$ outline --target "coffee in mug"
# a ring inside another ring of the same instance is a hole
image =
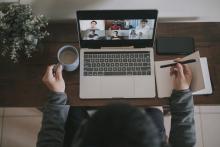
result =
[[[67,45],[63,46],[63,47],[59,49],[58,54],[57,53],[58,61],[61,62],[59,63],[63,65],[63,69],[67,71],[73,71],[78,67],[79,63],[79,54],[76,48],[72,46],[68,45]]]

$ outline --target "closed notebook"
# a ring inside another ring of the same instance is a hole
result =
[[[191,59],[195,59],[196,61],[197,62],[187,64],[190,66],[190,67],[192,71],[192,75],[193,77],[191,85],[191,87],[190,87],[194,95],[204,94],[208,94],[212,93],[212,89],[210,79],[208,68],[207,59],[205,58],[200,58],[200,55],[198,51],[194,53],[181,59],[182,61]],[[159,66],[169,64],[175,62],[172,60],[167,60],[165,61],[156,61],[155,64],[156,81],[158,97],[161,98],[166,97],[170,97],[171,94],[173,89],[172,78],[170,75],[170,67],[162,68]]]

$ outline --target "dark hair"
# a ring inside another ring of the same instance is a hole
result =
[[[95,22],[97,25],[97,21],[93,20],[92,22],[91,20],[91,23]]]
[[[141,22],[146,22],[147,24],[148,20],[146,19],[142,19]]]
[[[114,31],[117,35],[118,35],[118,31]]]
[[[94,114],[88,121],[84,130],[82,134],[80,143],[79,147],[156,147],[160,146],[160,139],[158,133],[158,131],[155,126],[152,122],[151,118],[139,109],[131,106],[127,104],[112,104],[100,109]]]

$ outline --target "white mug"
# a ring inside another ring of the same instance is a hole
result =
[[[79,54],[77,49],[73,46],[69,45],[66,45],[62,47],[58,50],[57,57],[59,62],[63,67],[64,70],[69,71],[73,71],[77,69],[79,65]],[[69,61],[64,61],[64,60],[68,60]],[[66,55],[63,54],[66,53]],[[67,58],[69,59],[64,59]]]

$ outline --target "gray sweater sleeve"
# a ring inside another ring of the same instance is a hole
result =
[[[37,147],[62,147],[63,145],[64,136],[65,130],[65,124],[67,117],[69,109],[69,107],[70,106],[66,105],[67,99],[67,97],[65,93],[50,93],[48,101],[44,108],[43,113],[43,117],[41,129],[38,135]]]
[[[194,115],[194,104],[192,94],[190,90],[188,89],[189,90],[177,91],[174,90],[172,94],[170,99],[171,115],[171,128],[169,141],[172,147],[194,147],[196,142],[195,128]]]

